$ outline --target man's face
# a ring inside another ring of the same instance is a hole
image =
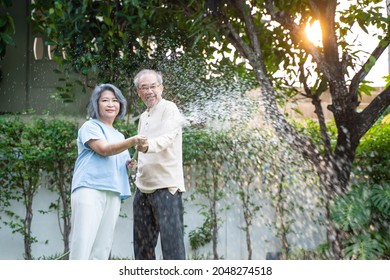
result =
[[[158,82],[157,77],[154,73],[147,73],[140,77],[138,84],[138,88],[137,90],[139,97],[143,100],[149,110],[151,108],[154,106],[162,99],[163,85]]]

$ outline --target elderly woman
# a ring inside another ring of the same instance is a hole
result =
[[[123,135],[112,126],[117,118],[122,118],[126,113],[127,102],[119,89],[112,84],[99,84],[92,93],[88,107],[88,113],[91,118],[83,124],[79,130],[77,139],[78,155],[75,165],[72,183],[71,206],[72,211],[71,222],[71,228],[70,259],[100,259],[105,260],[109,258],[112,246],[115,226],[120,212],[121,201],[131,196],[127,170],[130,160],[129,148],[138,144],[145,144],[146,138],[138,135],[125,139]]]

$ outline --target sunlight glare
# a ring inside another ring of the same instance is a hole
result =
[[[320,23],[318,20],[315,20],[312,24],[308,24],[305,29],[305,30],[307,37],[311,42],[317,46],[321,46],[322,44],[322,33]]]

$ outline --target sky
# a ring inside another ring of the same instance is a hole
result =
[[[384,52],[368,75],[367,74],[366,80],[373,81],[372,86],[381,87],[382,87],[386,84],[382,77],[388,75],[389,73],[389,59],[388,61],[389,56],[388,52],[389,48],[387,48],[385,52]],[[361,35],[365,42],[364,44],[369,50],[374,49],[376,45],[370,37],[363,34],[364,35]]]
[[[382,77],[389,75],[390,70],[389,67],[389,49],[388,47],[378,60],[375,65],[365,79],[373,82],[372,83],[371,86],[382,87],[386,84]],[[356,39],[361,45],[363,49],[370,53],[373,51],[378,43],[378,41],[374,40],[373,41],[373,37],[363,32],[356,24],[352,29],[355,32],[352,34],[352,38]],[[349,1],[341,0],[340,5],[341,9],[344,6],[349,4]],[[386,7],[386,1],[384,0],[383,3],[383,7]],[[375,32],[374,28],[368,30],[371,32]],[[386,13],[386,9],[384,9],[383,12]]]

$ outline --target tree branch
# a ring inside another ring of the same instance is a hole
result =
[[[339,62],[338,46],[336,33],[335,28],[335,16],[337,4],[337,0],[309,0],[308,4],[315,15],[320,22],[322,33],[323,55],[324,59],[331,68],[332,66],[331,72],[334,77],[333,79],[329,79],[329,80],[338,79],[342,78],[343,76],[339,66],[340,60]]]
[[[252,16],[245,11],[245,5],[246,7],[245,1],[239,0],[232,0],[233,4],[241,14],[242,16],[241,18],[244,20],[245,26],[247,29],[247,33],[250,40],[253,51],[257,54],[261,56],[261,48],[260,44],[258,40],[257,33],[258,33],[255,24],[254,24]]]
[[[379,42],[377,46],[373,51],[361,68],[354,76],[351,81],[349,92],[351,95],[356,96],[356,100],[357,98],[359,85],[364,79],[368,74],[372,68],[366,70],[366,67],[371,64],[371,57],[373,57],[376,61],[380,57],[389,45],[389,39],[390,38],[386,37]]]
[[[357,129],[357,136],[356,134],[357,139],[360,139],[375,122],[378,118],[390,105],[390,87],[388,87],[380,93],[359,115],[359,122],[355,125],[360,129]]]

